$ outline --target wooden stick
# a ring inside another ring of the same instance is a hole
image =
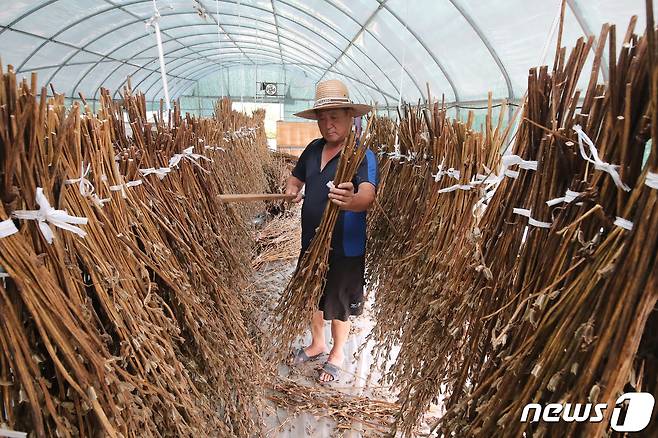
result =
[[[279,194],[222,194],[218,196],[219,200],[226,202],[249,202],[254,201],[277,200],[291,200],[295,198],[295,195]]]

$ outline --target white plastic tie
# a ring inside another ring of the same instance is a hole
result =
[[[204,146],[204,149],[207,150],[218,151],[225,152],[227,151],[223,148],[218,146],[213,146],[208,145]]]
[[[330,181],[326,183],[326,186],[331,189],[335,188],[335,186],[333,182],[334,181]]]
[[[98,195],[94,194],[90,197],[95,206],[99,208],[103,208],[105,204],[111,201],[111,198],[107,198],[101,199]]]
[[[400,160],[409,158],[407,156],[399,153],[400,152],[396,150],[396,151],[388,153],[389,158],[394,159]]]
[[[517,179],[519,175],[519,171],[512,171],[514,170],[505,169],[503,173],[504,176],[514,179]]]
[[[140,185],[144,182],[140,179],[138,180],[130,181],[124,184],[122,184],[110,186],[110,190],[113,191],[121,191],[125,189],[126,188],[135,187]]]
[[[1,221],[0,224],[0,238],[4,238],[12,235],[18,233],[19,230],[11,219],[6,219],[8,220]]]
[[[486,175],[478,173],[475,178],[471,180],[470,185],[475,186],[485,184],[489,185],[499,182],[498,176],[492,173],[491,174],[489,169],[485,169],[485,171],[490,172]]]
[[[502,165],[506,167],[510,167],[514,165],[518,165],[520,169],[532,170],[536,171],[538,167],[538,161],[523,160],[519,155],[507,154],[509,155],[503,155],[501,158]]]
[[[89,219],[82,217],[70,216],[65,210],[57,210],[51,206],[49,202],[43,193],[43,189],[39,186],[36,190],[36,201],[39,206],[39,210],[17,210],[12,213],[12,217],[23,220],[36,220],[42,234],[48,243],[51,244],[54,238],[53,232],[49,225],[50,224],[62,229],[72,232],[84,238],[87,232],[74,225],[86,225]]]
[[[531,212],[529,209],[517,208],[513,208],[513,213],[519,215],[523,216],[528,218],[528,225],[541,228],[550,228],[552,224],[547,222],[543,222],[535,219],[531,216]]]
[[[135,187],[141,185],[144,181],[142,179],[130,181],[124,184],[113,185],[109,187],[110,191],[111,191],[115,192],[120,191],[123,198],[127,197],[125,190],[127,188]]]
[[[226,131],[224,134],[224,141],[228,141],[231,139],[236,139],[234,140],[250,137],[255,137],[256,128],[241,127],[241,128],[235,131]]]
[[[523,160],[520,156],[512,154],[508,154],[501,157],[501,161],[503,168],[503,175],[513,179],[517,179],[519,175],[519,171],[511,170],[510,171],[509,167],[517,165],[520,169],[536,171],[538,167],[538,162],[533,160]]]
[[[183,150],[183,153],[177,154],[171,157],[169,163],[169,167],[173,168],[179,165],[180,161],[184,158],[188,159],[191,162],[204,170],[198,163],[196,160],[203,159],[209,161],[213,160],[200,154],[193,153],[194,146],[191,146]]]
[[[13,438],[25,438],[29,435],[25,432],[21,432],[7,429],[3,428],[0,428],[0,437]]]
[[[633,222],[632,222],[628,220],[617,216],[613,224],[629,231],[631,231],[633,227]]]
[[[645,182],[646,183],[644,184],[653,189],[658,189],[658,173],[656,173],[648,172],[646,176]]]
[[[151,168],[139,169],[139,172],[145,177],[149,175],[153,174],[157,175],[160,180],[163,180],[168,173],[171,172],[171,168],[167,167],[162,167],[157,169],[152,167]]]
[[[552,199],[546,202],[547,205],[550,206],[556,205],[562,203],[570,203],[575,199],[583,193],[572,191],[569,189],[567,189],[564,196],[562,197]]]
[[[447,193],[452,192],[458,190],[462,190],[467,191],[472,189],[472,186],[469,184],[456,184],[439,190],[438,193]]]
[[[88,197],[92,195],[95,190],[93,185],[86,177],[90,174],[91,164],[88,164],[86,168],[82,162],[80,177],[75,179],[68,179],[65,181],[65,185],[79,184],[79,188],[80,194],[84,197]]]
[[[454,168],[450,168],[446,171],[445,175],[452,178],[456,180],[459,180],[461,175],[459,170],[455,170]]]
[[[594,164],[595,169],[603,171],[609,174],[613,179],[615,185],[625,191],[630,191],[630,187],[623,183],[617,169],[620,165],[615,165],[602,161],[599,156],[597,148],[592,141],[583,130],[580,125],[574,125],[573,129],[578,136],[579,148],[582,158],[588,162]],[[588,157],[584,147],[583,142],[588,145],[592,158]]]

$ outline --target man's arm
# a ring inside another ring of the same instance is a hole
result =
[[[344,210],[356,212],[362,212],[368,210],[375,200],[375,186],[368,182],[363,182],[358,185],[358,192],[354,194],[354,186],[352,182],[340,183],[337,187],[330,189],[329,197],[333,203],[337,205]]]
[[[292,175],[288,177],[286,189],[285,194],[295,195],[295,198],[290,202],[299,203],[302,198],[301,190],[305,183],[295,176]]]

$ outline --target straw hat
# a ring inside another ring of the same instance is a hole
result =
[[[349,93],[345,84],[338,80],[333,79],[318,83],[316,89],[314,106],[312,108],[293,114],[299,117],[313,120],[317,120],[317,111],[326,109],[345,108],[351,108],[354,112],[354,117],[359,117],[371,111],[372,107],[368,105],[352,103],[349,97]]]

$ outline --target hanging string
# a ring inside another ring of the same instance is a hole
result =
[[[257,102],[258,92],[258,56],[256,56],[255,59],[255,77],[254,100],[255,104]],[[258,46],[258,48],[262,46],[259,34],[258,24],[255,24],[256,28],[256,38]]]
[[[402,90],[405,70],[406,60],[406,52],[407,46],[406,41],[403,44],[403,52],[402,61],[400,65],[399,97],[398,98],[398,110],[401,114],[402,110]],[[396,155],[400,155],[399,135],[400,119],[401,115],[398,114],[396,134],[395,138],[394,147],[394,151]],[[408,19],[408,8],[409,2],[406,2],[405,17],[405,37],[407,37],[408,31],[407,25]]]
[[[156,41],[158,49],[161,76],[165,97],[165,107],[168,112],[170,109],[170,103],[169,90],[167,80],[165,62],[160,29],[159,25],[160,15],[159,11],[157,7],[156,0],[153,0],[154,15],[146,22],[146,27],[153,27],[155,31]]]
[[[542,52],[542,54],[537,65],[543,65],[544,63],[554,35],[558,27],[562,13],[562,0],[557,0],[557,12],[547,36]],[[521,102],[514,114],[521,114],[527,101],[527,88],[521,100]],[[514,139],[521,125],[520,121],[514,127],[514,128],[510,134],[510,139]],[[510,141],[503,152],[503,155],[507,153],[512,146],[513,141]]]

